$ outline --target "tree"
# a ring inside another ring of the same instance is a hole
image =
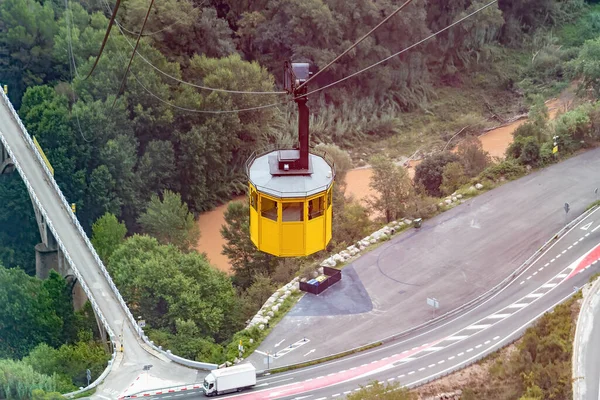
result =
[[[30,198],[21,177],[16,173],[0,175],[0,211],[0,258],[0,263],[10,268],[15,267],[21,267],[28,275],[35,275],[35,254],[33,250],[34,246],[40,242],[39,232]]]
[[[52,56],[53,38],[58,30],[53,9],[50,2],[38,2],[34,0],[7,0],[0,3],[0,57],[0,81],[10,88],[9,95],[13,104],[19,108],[22,96],[27,87],[43,84],[53,79]]]
[[[163,193],[162,200],[156,195],[152,195],[145,212],[139,216],[138,221],[144,232],[158,239],[161,244],[172,244],[183,251],[191,251],[197,243],[200,236],[200,232],[193,215],[189,211],[187,205],[181,201],[181,196],[177,193],[166,190]]]
[[[166,189],[171,189],[176,186],[175,179],[175,156],[173,146],[171,142],[153,140],[148,143],[143,155],[140,159],[137,166],[137,173],[142,184],[141,189],[143,193],[139,196],[147,202],[153,193],[157,194]]]
[[[221,228],[221,234],[227,243],[223,246],[222,254],[227,256],[230,260],[234,276],[233,280],[236,286],[245,289],[250,287],[258,276],[270,277],[277,267],[277,258],[263,252],[259,251],[250,239],[249,224],[249,208],[247,204],[240,202],[230,202],[224,215],[225,224]]]
[[[54,395],[56,391],[63,389],[59,385],[57,377],[44,375],[34,371],[32,366],[23,361],[17,360],[0,359],[0,398],[7,399],[17,399],[21,400],[38,399],[59,400]],[[74,389],[72,387],[64,389]]]
[[[277,287],[268,276],[259,274],[254,276],[253,282],[243,294],[242,304],[244,309],[242,314],[245,319],[251,319],[256,313],[277,289]]]
[[[446,165],[452,162],[456,162],[460,161],[458,156],[455,154],[447,152],[441,152],[426,158],[415,168],[415,175],[414,180],[416,184],[422,185],[428,194],[435,197],[440,197],[442,194],[440,188],[443,178],[443,170]]]
[[[472,177],[476,176],[491,164],[491,158],[489,153],[483,150],[481,142],[476,136],[470,136],[459,144],[456,152],[464,169],[465,176]]]
[[[519,162],[524,165],[537,166],[540,160],[540,146],[536,139],[532,137],[524,139],[519,158]]]
[[[343,150],[335,144],[327,144],[319,143],[315,148],[316,150],[325,152],[327,155],[333,159],[335,167],[335,181],[336,185],[340,186],[341,191],[344,192],[346,185],[345,178],[347,173],[352,167],[352,161],[350,156],[347,151]]]
[[[403,217],[408,208],[408,204],[414,196],[414,190],[411,182],[405,169],[396,165],[388,158],[384,156],[375,156],[369,161],[373,168],[373,174],[369,186],[378,193],[378,197],[372,197],[369,201],[371,207],[384,215],[387,222]]]
[[[467,179],[465,175],[464,170],[462,166],[459,162],[453,162],[446,165],[443,170],[442,179],[442,183],[440,186],[441,191],[446,195],[450,195],[459,188],[462,184],[466,183]]]
[[[91,242],[98,254],[106,265],[112,254],[124,241],[127,229],[124,223],[118,221],[115,215],[107,212],[92,225],[92,237]]]
[[[587,89],[592,90],[596,98],[600,97],[600,38],[589,40],[586,41],[579,51],[578,57],[566,64],[572,78],[580,78],[580,90]]]
[[[63,332],[63,321],[56,313],[54,301],[41,280],[26,275],[21,269],[6,269],[0,265],[0,322],[0,336],[2,340],[0,344],[0,358],[11,358],[20,359],[38,344],[44,342],[54,346],[60,345]]]
[[[112,255],[108,264],[110,273],[133,313],[144,317],[151,329],[167,329],[174,334],[177,319],[194,321],[201,335],[211,337],[218,341],[225,340],[239,328],[238,311],[240,307],[230,280],[226,275],[210,265],[204,256],[195,252],[183,253],[172,245],[160,245],[156,239],[146,236],[134,235],[126,240]]]

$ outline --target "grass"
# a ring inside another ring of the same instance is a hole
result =
[[[96,391],[96,387],[81,393],[75,396],[69,398],[75,399],[84,398],[92,396]]]

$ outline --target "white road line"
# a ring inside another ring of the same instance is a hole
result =
[[[404,358],[398,361],[401,362],[406,362],[413,361],[417,358],[413,357],[408,357]]]
[[[352,392],[350,391],[346,391],[342,393],[345,395],[346,395]]]
[[[335,393],[337,394],[333,394],[332,397],[335,397],[340,396],[340,393]]]
[[[492,341],[488,340],[484,342],[484,345],[486,345],[490,343]]]
[[[429,351],[434,352],[432,351],[437,351],[442,349],[445,347],[437,347],[433,346],[422,350],[424,352]]]
[[[544,268],[545,267],[541,267],[537,270],[541,272]]]
[[[353,367],[351,368],[350,369],[350,370],[354,370],[358,367]]]
[[[532,274],[533,276],[537,275],[538,271],[536,271]]]
[[[481,324],[477,325],[471,325],[463,329],[467,330],[470,330],[483,329],[487,328],[491,326],[491,324]]]
[[[560,253],[563,254],[567,252],[566,248],[565,250],[564,250]]]
[[[585,238],[586,237],[590,235],[590,232],[589,232],[585,234]]]
[[[415,373],[415,371],[412,371],[408,372],[408,375],[411,375]]]
[[[394,381],[396,378],[392,377],[392,378],[387,379],[388,382]]]
[[[458,353],[457,356],[461,356],[464,355],[464,352],[460,352],[462,353]]]
[[[574,263],[570,265],[566,268],[569,269],[573,270],[578,266]]]
[[[548,263],[547,263],[543,266],[546,267],[550,265],[549,261]]]
[[[436,366],[436,364],[432,364],[428,365],[428,368],[432,368]]]
[[[495,314],[485,317],[487,319],[503,319],[508,317],[512,315],[513,314]]]
[[[442,360],[438,361],[438,364],[441,364],[445,362],[445,360]]]
[[[556,255],[556,259],[560,258],[561,256],[561,254],[557,254],[559,255]]]
[[[521,285],[525,283],[525,281],[521,281],[520,284]]]
[[[479,345],[475,346],[475,349],[478,349],[484,345],[481,344],[477,344]]]
[[[469,337],[468,335],[459,335],[455,336],[451,336],[444,339],[445,340],[461,340],[465,339]]]
[[[547,283],[543,285],[542,284],[541,288],[552,288],[558,285],[556,284],[558,283]]]
[[[427,368],[423,367],[421,368],[419,368],[418,371],[420,372],[425,370]]]
[[[402,374],[398,376],[399,379],[405,376],[405,374]]]
[[[564,278],[568,275],[564,273],[560,273],[562,274],[559,274],[555,277],[558,278]]]
[[[543,294],[541,293],[532,293],[527,295],[526,294],[525,298],[538,298],[543,296]]]
[[[323,397],[319,398],[314,400],[323,400],[328,399],[326,397]]]
[[[522,308],[528,305],[530,303],[515,303],[505,307],[508,308]]]
[[[574,246],[578,245],[579,241],[577,241],[573,243],[573,247]]]
[[[568,247],[568,251],[569,250],[574,246],[572,245]]]
[[[599,225],[590,232],[594,232],[600,228],[600,225]]]
[[[465,351],[468,353],[470,352],[473,351],[473,348],[470,348]]]
[[[529,276],[525,279],[527,280],[531,279],[532,276]]]
[[[584,239],[584,237],[581,237],[579,240],[579,242],[583,241]]]
[[[499,339],[500,337],[501,336],[496,336],[491,340],[495,340],[494,341]]]
[[[448,357],[448,359],[449,361],[454,359],[456,357],[454,356],[450,356],[452,357]]]
[[[556,259],[554,258],[550,260],[550,263],[554,262]]]

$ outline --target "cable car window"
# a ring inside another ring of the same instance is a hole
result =
[[[277,202],[267,198],[263,197],[261,199],[261,216],[270,219],[276,222],[278,218],[277,213]]]
[[[255,210],[257,209],[257,205],[258,197],[257,193],[253,190],[251,190],[250,199],[250,203],[251,207]]]
[[[304,221],[304,202],[284,202],[282,210],[282,222]]]
[[[308,218],[311,219],[319,217],[323,215],[325,207],[325,196],[320,196],[318,197],[313,199],[309,201]]]

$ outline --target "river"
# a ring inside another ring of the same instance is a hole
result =
[[[205,252],[211,263],[221,270],[229,273],[230,267],[227,257],[223,256],[221,252],[224,241],[220,234],[220,229],[224,222],[224,213],[227,208],[226,204],[200,215],[198,222],[201,234],[197,247],[198,252]],[[512,133],[521,125],[527,121],[523,119],[490,131],[480,137],[483,149],[495,157],[504,158],[505,151],[512,141]],[[346,178],[347,186],[346,195],[353,195],[356,199],[363,200],[367,197],[374,194],[369,185],[372,173],[371,168],[359,168],[348,171]],[[561,101],[557,99],[546,103],[549,109],[550,119],[554,118],[561,105]],[[414,177],[414,167],[418,162],[412,162],[408,170],[409,176]],[[234,200],[244,200],[243,196]]]

